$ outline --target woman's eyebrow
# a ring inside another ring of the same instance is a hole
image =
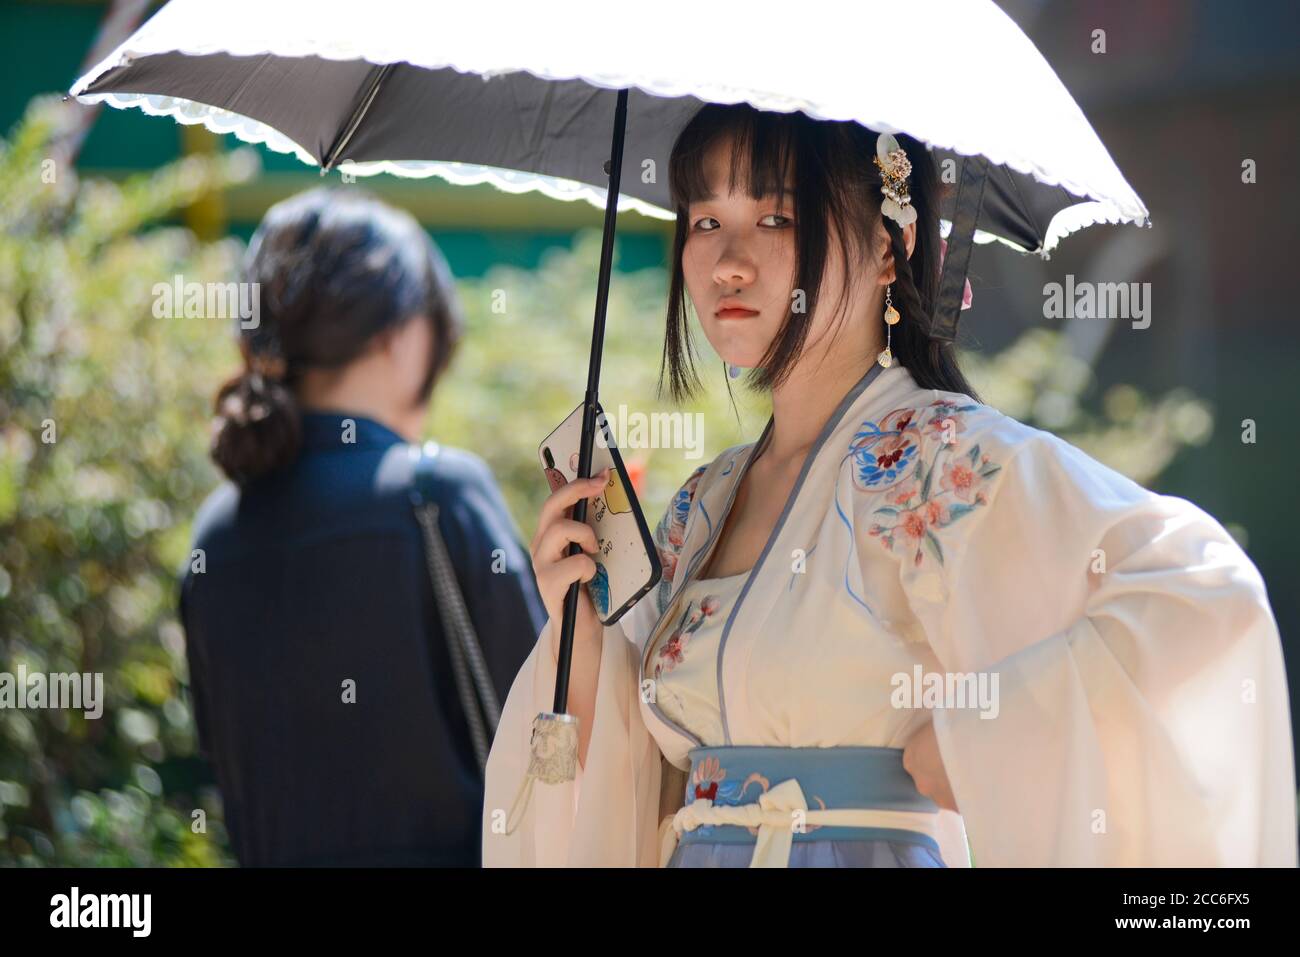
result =
[[[701,194],[691,201],[693,203],[702,203],[715,201],[719,198],[716,192],[710,190]],[[792,183],[786,185],[785,194],[786,199],[792,197],[795,191],[795,185]],[[761,198],[775,197],[777,192],[773,190]]]

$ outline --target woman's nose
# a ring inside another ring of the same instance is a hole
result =
[[[747,284],[753,282],[755,270],[753,260],[741,251],[732,246],[725,250],[719,259],[714,271],[715,282],[724,284],[733,283]]]

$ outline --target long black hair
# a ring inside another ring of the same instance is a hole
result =
[[[951,343],[930,337],[940,278],[939,177],[931,153],[909,135],[895,134],[913,167],[908,190],[917,213],[915,247],[909,259],[901,227],[881,213],[881,174],[875,163],[877,133],[857,123],[814,120],[802,112],[772,113],[742,104],[705,104],[679,134],[672,151],[669,168],[671,198],[677,213],[660,392],[666,368],[673,400],[680,402],[696,393],[701,384],[692,360],[693,351],[681,259],[689,231],[688,205],[705,197],[711,189],[702,166],[711,146],[727,137],[731,140],[729,188],[734,190],[742,163],[748,158],[747,193],[756,200],[773,193],[783,200],[787,175],[795,174],[796,288],[805,291],[804,309],[790,311],[759,364],[746,378],[754,388],[773,389],[787,377],[801,355],[822,286],[831,230],[838,239],[846,268],[838,329],[854,276],[851,265],[871,256],[871,239],[882,220],[890,236],[896,275],[891,298],[903,319],[893,327],[891,352],[922,388],[961,393],[979,399],[957,365]]]
[[[298,194],[271,207],[250,242],[244,265],[244,280],[259,284],[260,320],[239,332],[250,355],[245,369],[220,387],[215,400],[216,426],[211,448],[212,457],[229,478],[241,484],[289,465],[297,458],[301,440],[301,418],[294,387],[309,368],[337,369],[356,359],[379,334],[424,315],[433,329],[431,357],[416,401],[426,402],[449,363],[463,332],[464,319],[447,262],[429,236],[408,213],[389,206],[356,187],[322,188]],[[269,355],[282,363],[281,375],[265,375],[258,357]]]

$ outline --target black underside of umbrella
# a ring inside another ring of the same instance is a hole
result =
[[[544,80],[522,71],[489,78],[450,69],[428,69],[404,63],[379,65],[363,61],[265,55],[238,57],[227,54],[193,56],[173,53],[141,57],[105,73],[83,92],[153,94],[191,100],[255,119],[283,133],[328,168],[344,161],[451,161],[539,173],[606,188],[605,151],[619,91],[595,87],[581,80]],[[628,92],[627,128],[621,179],[621,193],[671,210],[666,173],[672,141],[703,102],[692,97],[659,97],[634,89]],[[1040,251],[1054,215],[1083,200],[1059,186],[1048,186],[1006,167],[989,164],[977,225],[1029,252]],[[964,156],[937,147],[931,153],[941,169],[962,170]],[[957,190],[953,188],[940,201],[940,216],[954,223]],[[648,159],[660,173],[647,182],[642,173]]]

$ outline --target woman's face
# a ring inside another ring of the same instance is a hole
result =
[[[715,352],[726,362],[747,368],[756,366],[783,322],[791,301],[795,263],[793,182],[788,182],[785,205],[778,205],[774,195],[758,200],[751,199],[740,182],[735,193],[726,193],[730,142],[724,139],[716,143],[705,157],[704,169],[712,195],[688,206],[688,232],[682,255],[683,278],[704,332]],[[724,311],[732,306],[751,311]]]
[[[711,347],[724,361],[747,369],[757,366],[790,311],[812,295],[796,295],[793,181],[787,180],[784,205],[778,205],[775,194],[753,201],[739,182],[735,193],[726,192],[731,143],[723,138],[705,156],[704,169],[712,195],[688,207],[688,232],[682,255],[683,278]],[[877,230],[874,261],[854,262],[853,273],[859,280],[850,291],[841,329],[849,332],[855,355],[841,357],[850,362],[873,361],[884,341],[882,322],[869,323],[868,316],[883,314],[883,291],[880,287],[894,279],[892,262],[882,268],[890,240],[882,225]],[[828,241],[821,296],[811,320],[800,365],[807,360],[815,364],[838,336],[826,337],[833,327],[845,275],[845,263],[838,239],[833,232]],[[914,239],[914,225],[904,231],[909,253]],[[732,305],[749,311],[725,311]]]

